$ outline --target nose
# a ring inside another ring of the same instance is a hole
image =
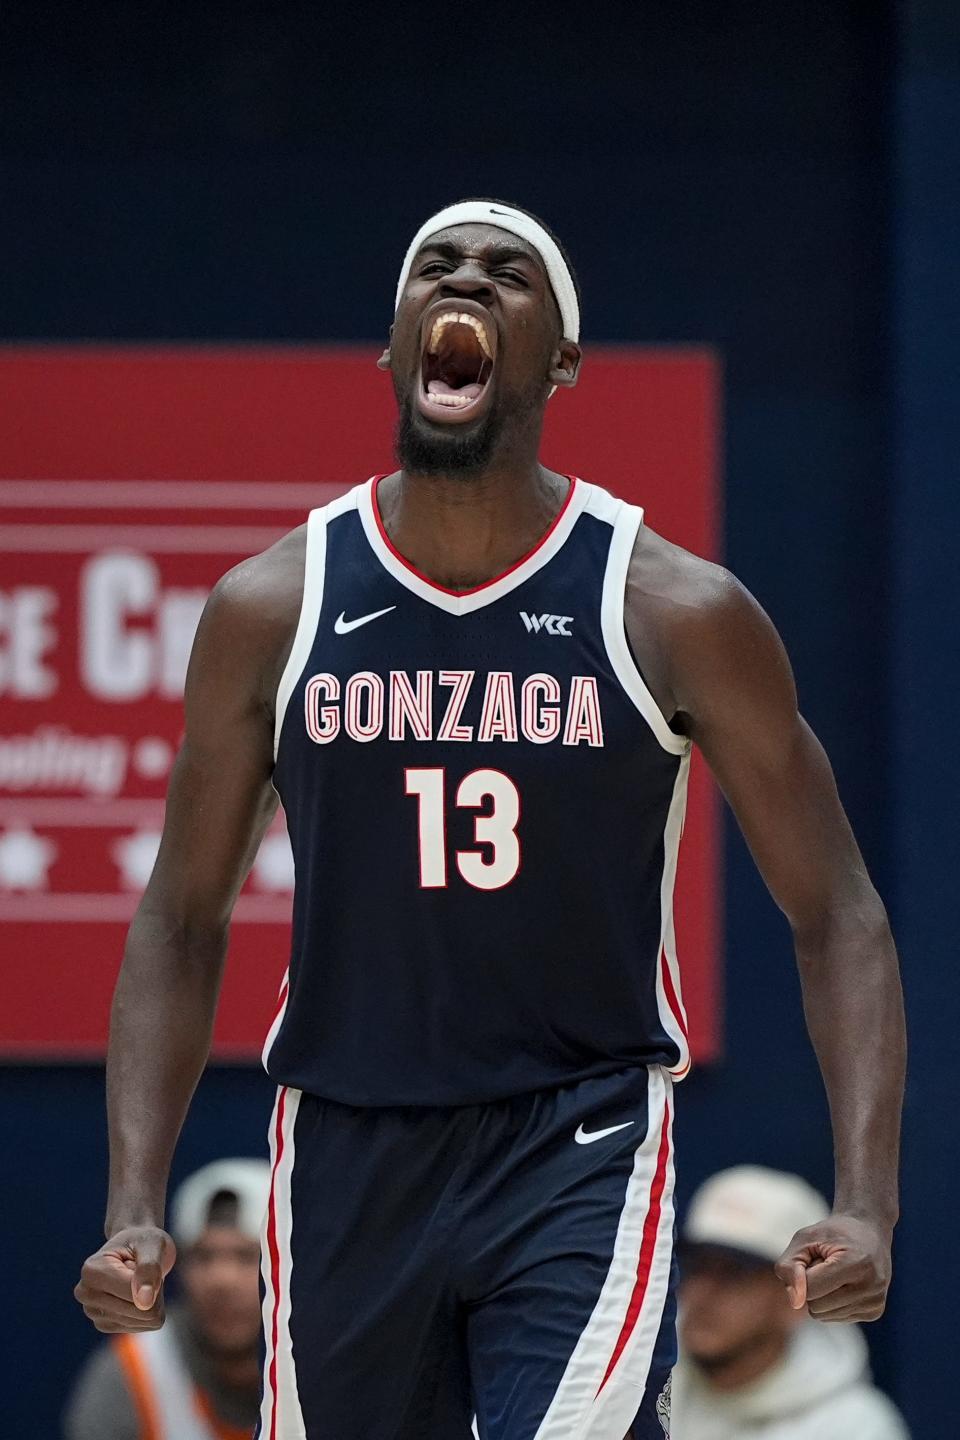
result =
[[[453,298],[463,296],[475,299],[481,303],[490,301],[494,295],[494,288],[487,274],[474,260],[464,260],[456,270],[444,275],[438,288],[441,296],[445,298]]]

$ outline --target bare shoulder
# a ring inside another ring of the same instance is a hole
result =
[[[287,623],[292,618],[296,623],[302,599],[307,525],[302,525],[284,536],[268,549],[241,562],[223,575],[216,584],[210,598],[210,605],[232,619],[258,628]]]
[[[283,536],[270,548],[239,563],[218,580],[210,595],[201,620],[191,669],[209,671],[226,663],[232,671],[243,670],[266,695],[274,691],[294,637],[302,602],[306,536],[306,524]]]
[[[644,524],[639,529],[627,577],[627,603],[655,604],[689,619],[706,618],[727,610],[750,598],[748,593],[732,573],[724,567],[694,554],[671,542]]]
[[[781,666],[782,647],[769,618],[744,585],[726,568],[683,549],[644,525],[640,527],[628,572],[625,599],[625,622],[628,636],[655,696],[669,717],[688,710],[693,696],[708,677],[725,676],[730,680],[752,661]]]

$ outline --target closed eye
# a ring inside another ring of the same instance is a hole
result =
[[[524,274],[514,269],[505,267],[499,267],[489,273],[496,278],[504,279],[513,284],[517,284],[525,288],[529,288],[530,281]],[[452,262],[440,260],[434,260],[425,263],[419,267],[418,273],[421,277],[452,272],[455,267]]]

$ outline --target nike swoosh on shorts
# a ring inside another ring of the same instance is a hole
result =
[[[589,1144],[606,1137],[623,1129],[633,1125],[635,1121],[628,1121],[620,1124],[594,1131],[586,1132],[581,1124],[575,1133],[574,1140],[581,1145]]]

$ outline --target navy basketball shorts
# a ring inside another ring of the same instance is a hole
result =
[[[264,1234],[264,1322],[266,1349],[260,1440],[472,1440],[662,1440],[669,1432],[670,1373],[676,1357],[673,1236],[672,1096],[669,1075],[652,1066],[507,1100],[462,1108],[357,1109],[284,1087],[279,1090],[272,1125],[272,1187]]]

